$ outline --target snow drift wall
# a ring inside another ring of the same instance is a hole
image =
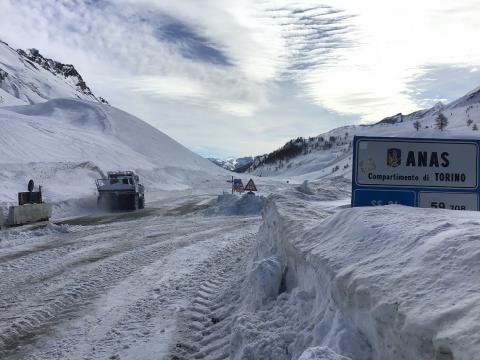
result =
[[[191,189],[203,186],[211,188],[215,182],[225,186],[225,171],[217,166],[195,154],[163,133],[137,118],[111,106],[75,99],[55,99],[39,104],[25,106],[5,107],[0,109],[0,163],[2,170],[0,177],[0,206],[11,205],[16,198],[16,193],[23,190],[28,180],[32,178],[44,186],[45,199],[54,205],[63,202],[71,202],[72,199],[84,201],[88,199],[94,206],[97,194],[94,180],[111,170],[135,170],[139,175],[148,192]],[[149,195],[147,201],[153,200]]]
[[[206,215],[225,215],[229,216],[238,215],[260,215],[261,212],[266,202],[266,198],[262,196],[258,196],[251,194],[245,194],[241,196],[233,194],[218,195],[216,203],[209,207],[206,211]]]
[[[322,212],[321,203],[303,201],[292,195],[283,196],[275,195],[268,200],[264,213],[264,223],[259,234],[259,247],[252,263],[245,291],[253,291],[244,303],[247,310],[259,312],[276,307],[283,317],[287,317],[295,334],[285,350],[289,358],[298,359],[304,351],[302,359],[324,359],[342,355],[354,359],[395,360],[399,359],[448,360],[475,360],[480,352],[480,240],[478,233],[480,218],[479,213],[407,208],[398,206],[346,209],[328,217]],[[235,328],[238,340],[232,344],[245,343],[250,335],[253,343],[263,337],[258,332],[254,335],[240,321]],[[270,284],[275,284],[274,288],[262,286],[263,278],[268,278]],[[248,352],[238,344],[238,351]]]

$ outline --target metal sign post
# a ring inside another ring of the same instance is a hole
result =
[[[479,210],[480,172],[478,165],[480,140],[440,139],[363,137],[355,137],[353,145],[352,190],[352,207],[398,204],[416,207],[437,208],[443,208],[455,210]]]

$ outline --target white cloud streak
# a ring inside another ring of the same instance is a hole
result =
[[[271,46],[277,39],[268,36],[268,28],[247,19],[251,14],[236,13],[233,0],[229,12],[211,2],[199,2],[191,1],[179,2],[135,1],[123,0],[114,2],[98,1],[96,7],[85,1],[68,0],[45,2],[18,0],[0,0],[0,10],[11,15],[0,24],[0,32],[20,46],[25,47],[35,46],[60,59],[76,60],[94,82],[98,78],[110,78],[117,86],[142,92],[147,95],[180,98],[184,91],[184,97],[227,112],[232,108],[234,114],[251,115],[266,103],[265,84],[275,78],[277,66],[270,59],[274,58],[277,47]],[[183,57],[180,50],[181,40],[177,43],[164,41],[155,34],[163,24],[172,20],[191,30],[191,35],[207,39],[210,43],[200,45],[205,48],[218,49],[218,53],[224,54],[232,64],[223,66]],[[263,35],[253,36],[258,32]]]
[[[471,42],[480,36],[480,9],[474,0],[463,0],[454,2],[436,1],[414,1],[390,2],[375,0],[356,1],[352,0],[327,0],[326,3],[342,8],[355,15],[347,21],[352,31],[345,34],[350,46],[331,49],[328,62],[316,61],[317,66],[299,75],[299,81],[304,84],[307,95],[319,104],[340,113],[360,115],[364,122],[376,121],[389,114],[400,111],[407,112],[417,110],[421,99],[416,99],[408,87],[411,80],[425,74],[425,64],[441,64],[447,66],[474,66],[480,64],[480,49]]]
[[[366,122],[378,120],[393,113],[413,111],[425,102],[411,86],[414,79],[428,74],[428,64],[469,67],[473,74],[480,64],[480,49],[473,40],[480,37],[480,12],[475,0],[460,0],[453,2],[427,0],[423,1],[406,0],[401,2],[342,0],[185,0],[177,1],[155,0],[0,0],[0,12],[4,15],[0,24],[0,37],[18,47],[36,47],[48,55],[61,61],[74,63],[98,95],[115,99],[113,104],[140,115],[167,132],[179,134],[178,139],[192,141],[171,124],[166,130],[157,119],[158,107],[168,103],[169,112],[174,106],[177,123],[185,106],[191,106],[196,115],[216,128],[216,137],[227,137],[226,145],[249,141],[241,135],[228,133],[232,122],[254,124],[256,115],[262,114],[263,124],[258,124],[257,136],[264,144],[279,143],[287,139],[268,140],[268,130],[282,125],[267,117],[280,107],[274,95],[278,82],[293,81],[299,91],[295,95],[319,106],[319,114],[323,107],[332,113],[354,115]],[[286,128],[294,127],[299,118],[283,119]],[[185,115],[182,126],[201,126]],[[336,125],[330,121],[323,126],[332,127]],[[267,150],[261,145],[257,145],[259,151]],[[202,139],[214,143],[216,139]]]

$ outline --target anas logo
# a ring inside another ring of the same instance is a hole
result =
[[[367,160],[363,161],[363,160],[359,162],[360,170],[363,172],[361,173],[367,174],[375,170],[376,169],[376,165],[372,158],[368,158]]]
[[[387,150],[387,165],[391,167],[397,167],[401,165],[401,149],[391,148]]]

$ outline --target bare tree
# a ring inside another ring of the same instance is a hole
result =
[[[416,131],[420,131],[419,130],[421,127],[421,125],[419,121],[418,120],[414,122],[413,125],[416,130]]]
[[[473,120],[469,118],[467,121],[467,126],[469,127],[473,122]]]
[[[477,131],[478,129],[478,128],[477,124],[474,124],[472,128],[472,130]]]

